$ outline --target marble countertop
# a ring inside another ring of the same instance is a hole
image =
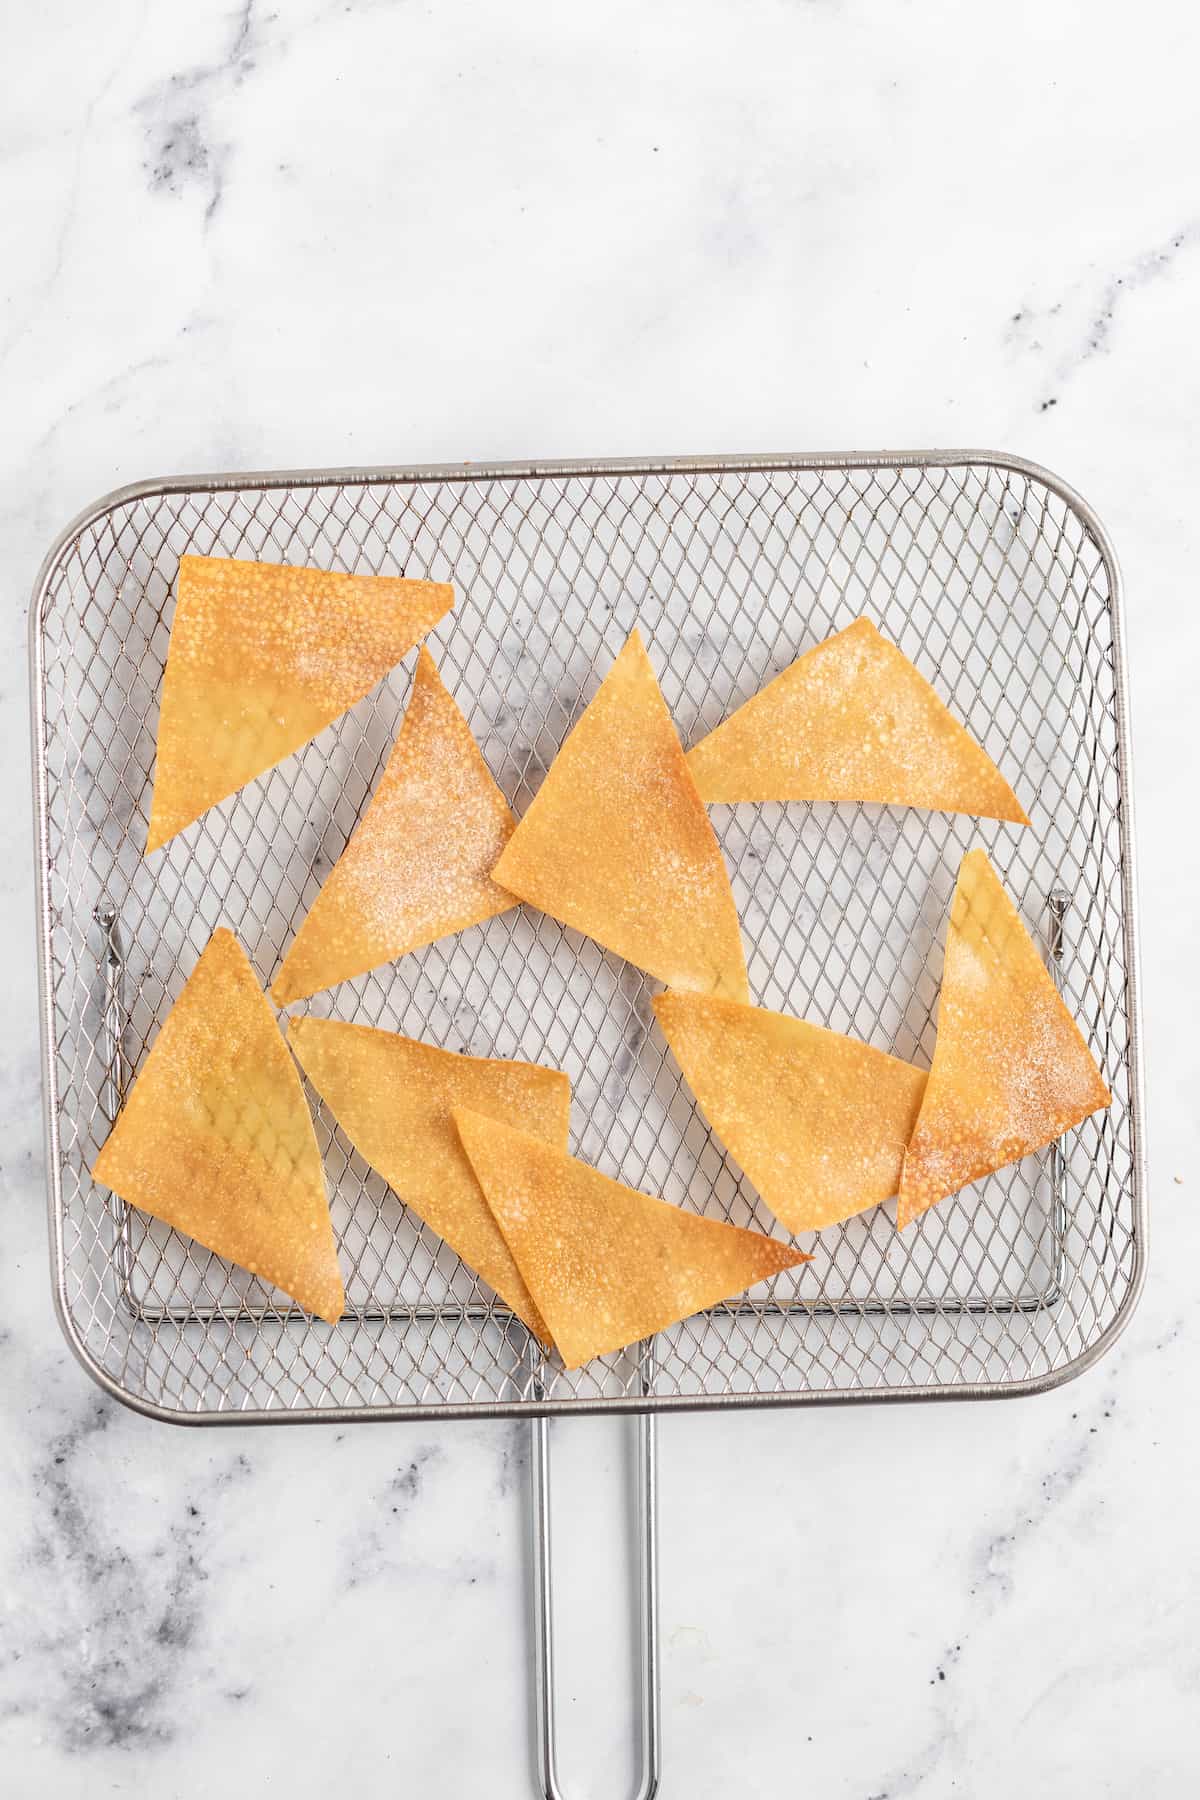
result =
[[[104,1400],[70,1357],[53,1317],[47,1276],[32,917],[24,644],[26,598],[44,548],[77,508],[118,483],[177,470],[511,457],[969,444],[1043,461],[1088,495],[1113,533],[1126,573],[1140,836],[1153,1245],[1147,1293],[1126,1335],[1095,1370],[1046,1398],[1003,1404],[668,1418],[662,1425],[664,1800],[791,1789],[832,1800],[1194,1795],[1200,1783],[1197,1374],[1198,960],[1190,939],[1200,861],[1187,798],[1200,626],[1194,601],[1200,137],[1194,96],[1200,17],[1178,2],[1016,0],[999,12],[925,0],[894,9],[853,1],[588,7],[195,0],[191,8],[47,0],[8,12],[0,177],[7,246],[0,310],[0,727],[8,779],[0,813],[0,915],[9,951],[0,1079],[4,1237],[0,1378],[0,1788],[15,1795],[279,1793],[531,1794],[525,1428],[506,1424],[201,1433],[159,1427]],[[559,1429],[563,1761],[580,1796],[624,1796],[632,1767],[621,1427],[582,1420]]]

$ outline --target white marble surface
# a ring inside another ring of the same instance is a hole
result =
[[[847,0],[566,7],[195,0],[189,7],[4,0],[0,125],[0,535],[3,767],[0,892],[9,977],[0,1027],[4,1270],[0,1370],[0,1790],[45,1796],[376,1793],[529,1794],[523,1432],[505,1425],[187,1434],[104,1403],[61,1343],[47,1286],[34,991],[23,636],[26,597],[44,546],[75,509],[121,481],[179,470],[476,457],[980,443],[1042,459],[1089,495],[1114,533],[1127,575],[1141,838],[1154,1250],[1144,1304],[1117,1350],[1092,1373],[1050,1397],[1018,1404],[668,1419],[663,1428],[664,1800],[793,1790],[832,1800],[1194,1795],[1200,1785],[1198,1316],[1196,830],[1181,784],[1194,769],[1200,150],[1194,87],[1200,20],[1183,0],[1018,0],[999,9]],[[619,1430],[582,1421],[562,1432],[565,1758],[579,1795],[609,1800],[629,1782],[624,1592],[605,1559],[618,1551]]]

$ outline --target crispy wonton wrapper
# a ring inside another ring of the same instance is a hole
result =
[[[906,1153],[899,1193],[898,1222],[901,1228],[944,1197],[975,1180],[1045,1146],[1112,1100],[1094,1059],[985,853],[978,848],[963,858],[952,902],[940,996],[935,1051],[922,1107]]]
[[[1000,771],[950,712],[915,666],[864,617],[803,655],[690,750],[687,762],[705,802],[772,801],[864,801],[968,814],[1028,824],[1026,814]]]
[[[383,1176],[398,1196],[486,1281],[545,1344],[551,1339],[477,1182],[452,1119],[452,1109],[463,1105],[488,1117],[513,1120],[538,1139],[565,1151],[568,1140],[570,1087],[566,1074],[529,1063],[463,1056],[383,1030],[303,1016],[290,1022],[287,1040],[311,1082],[363,1158]]]
[[[452,587],[422,580],[352,575],[238,560],[185,555],[180,559],[175,612],[163,682],[147,853],[156,849],[214,805],[292,753],[363,697],[452,606]]]
[[[125,1200],[276,1286],[309,1311],[332,1324],[343,1314],[344,1300],[319,1151],[300,1080],[280,1034],[275,1017],[238,942],[228,929],[217,929],[163,1025],[92,1171],[94,1178]]]
[[[636,1192],[524,1132],[460,1108],[453,1114],[463,1143],[516,1262],[568,1369],[633,1343],[781,1271],[812,1259],[778,1240],[691,1213]]]
[[[501,886],[673,986],[748,1000],[749,992],[736,909],[720,848],[694,783],[639,632],[635,629],[594,697],[567,738],[493,873]]]
[[[926,1082],[926,1073],[880,1050],[805,1021],[756,1007],[708,997],[670,992],[655,996],[654,1008],[666,1038],[706,1118],[770,1208],[792,1233],[821,1229],[891,1198],[897,1192],[904,1150],[915,1124]]]
[[[422,647],[404,720],[376,791],[289,948],[270,993],[281,1007],[516,906],[517,901],[491,879],[491,872],[516,824],[456,703],[443,685],[431,655]]]

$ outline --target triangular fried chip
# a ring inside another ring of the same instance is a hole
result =
[[[290,1022],[287,1040],[312,1083],[362,1157],[385,1178],[396,1194],[487,1282],[545,1344],[551,1339],[475,1178],[452,1119],[452,1110],[461,1104],[487,1116],[514,1120],[537,1138],[565,1151],[568,1139],[570,1087],[566,1074],[529,1063],[462,1056],[384,1030],[303,1016]]]
[[[453,587],[428,581],[354,575],[239,560],[185,555],[180,559],[175,612],[163,682],[147,855],[209,809],[289,755],[362,698],[453,605]]]
[[[705,802],[774,801],[866,801],[1029,823],[1023,808],[993,762],[952,715],[916,667],[864,617],[800,657],[688,752],[688,764]]]
[[[659,978],[679,988],[749,999],[744,955],[730,883],[713,829],[698,794],[639,632],[635,629],[597,692],[567,738],[493,873],[503,887]]]
[[[442,683],[431,655],[421,648],[407,712],[375,794],[293,940],[270,991],[281,1007],[516,906],[518,902],[491,879],[491,871],[516,826],[514,819],[471,734],[467,721]]]
[[[709,1123],[766,1202],[791,1233],[819,1230],[893,1197],[897,1192],[903,1155],[917,1117],[926,1082],[926,1073],[884,1052],[814,1024],[760,1008],[708,997],[670,992],[655,996],[654,1008],[670,1046]]]
[[[976,849],[963,858],[952,902],[939,1004],[937,1038],[924,1100],[905,1157],[899,1193],[898,1222],[901,1228],[944,1197],[975,1180],[1045,1146],[1112,1100],[1094,1059],[984,851]]]
[[[453,1115],[466,1151],[516,1262],[568,1369],[626,1346],[810,1258],[778,1240],[691,1213],[631,1189],[524,1132],[458,1108]]]
[[[344,1311],[344,1298],[319,1151],[301,1084],[270,1006],[240,945],[228,929],[216,930],[161,1029],[93,1169],[93,1178],[126,1201],[271,1283],[311,1312],[334,1324]]]

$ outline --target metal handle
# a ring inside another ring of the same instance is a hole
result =
[[[661,1766],[660,1682],[658,1647],[657,1508],[657,1440],[655,1415],[641,1414],[635,1422],[638,1438],[638,1529],[640,1581],[640,1779],[634,1800],[653,1800],[659,1789]],[[544,1417],[531,1420],[533,1505],[533,1579],[537,1747],[538,1773],[543,1800],[565,1800],[558,1771],[550,1495],[551,1488],[549,1421]]]

